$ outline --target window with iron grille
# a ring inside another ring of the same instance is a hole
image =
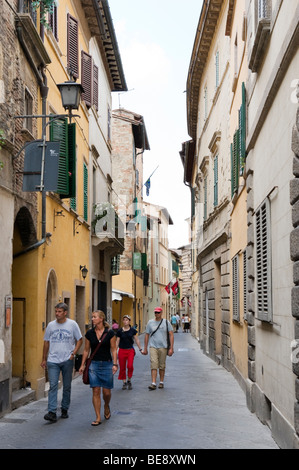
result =
[[[233,320],[239,322],[240,320],[240,309],[239,288],[239,255],[237,254],[232,260],[232,284],[233,306]]]
[[[272,321],[272,267],[271,244],[270,215],[270,202],[267,197],[256,212],[255,218],[256,226],[256,279],[257,301],[257,316],[259,320],[270,322]]]
[[[215,208],[218,204],[218,155],[216,155],[214,159],[214,206]]]
[[[248,319],[247,318],[247,274],[247,251],[246,248],[243,252],[243,304],[244,316],[244,320]]]

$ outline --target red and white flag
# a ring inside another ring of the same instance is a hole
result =
[[[165,287],[165,289],[169,295],[170,293],[170,283]]]
[[[178,285],[178,281],[176,281],[172,286],[171,288],[174,295],[176,296],[178,293],[179,288]]]

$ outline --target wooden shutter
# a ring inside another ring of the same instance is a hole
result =
[[[98,94],[99,89],[98,76],[98,68],[94,63],[93,68],[93,104],[95,107],[97,111],[98,109],[98,98],[99,92]]]
[[[237,130],[234,135],[232,147],[231,145],[231,190],[232,198],[237,191],[238,191],[239,179],[239,130]]]
[[[75,78],[79,77],[78,51],[78,21],[68,13],[67,18],[67,56],[68,68],[72,73]]]
[[[81,73],[82,75],[81,80],[84,91],[82,94],[82,98],[85,102],[88,107],[91,107],[92,103],[92,69],[93,71],[92,62],[92,58],[90,55],[83,51],[81,51]]]
[[[68,197],[73,198],[77,197],[76,196],[76,123],[72,123],[68,125],[68,141],[69,173],[69,193]]]
[[[57,193],[63,196],[68,197],[69,191],[68,156],[68,125],[66,117],[65,119],[59,119],[53,120],[50,125],[50,141],[60,141],[59,167],[58,182],[58,186]]]
[[[272,287],[271,276],[272,278],[271,257],[270,218],[270,203],[268,197],[261,205],[256,212],[256,278],[257,300],[257,316],[260,320],[267,321],[272,321]]]
[[[49,16],[49,24],[55,38],[58,42],[58,23],[57,10],[57,6],[54,5],[53,7],[53,11]]]
[[[88,221],[88,168],[86,164],[84,162],[83,173],[83,202],[84,208],[83,206],[84,212],[84,217],[85,221]]]
[[[239,257],[237,254],[232,260],[232,283],[233,305],[233,320],[238,321],[239,323],[240,319],[239,296]]]

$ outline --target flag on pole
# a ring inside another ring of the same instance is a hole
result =
[[[150,184],[150,179],[149,177],[145,183],[146,191],[146,195],[149,196]]]
[[[165,287],[165,289],[169,295],[170,293],[170,283]]]
[[[174,295],[176,296],[178,293],[179,289],[178,285],[178,281],[176,281],[172,286],[171,288]]]

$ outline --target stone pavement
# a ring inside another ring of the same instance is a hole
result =
[[[90,423],[94,418],[90,387],[83,384],[80,377],[74,379],[72,389],[72,401],[68,419],[60,419],[54,424],[44,421],[43,416],[47,410],[47,399],[44,398],[17,409],[0,419],[0,449],[112,449],[116,450],[149,449],[278,449],[267,426],[263,425],[247,408],[245,395],[232,375],[219,365],[203,354],[196,339],[186,332],[175,333],[175,355],[167,360],[167,365],[164,389],[148,390],[150,382],[149,356],[143,356],[137,351],[134,363],[133,390],[121,390],[122,382],[115,377],[111,403],[111,418],[107,422],[102,415],[102,425],[93,428]],[[143,345],[143,335],[139,337]]]

